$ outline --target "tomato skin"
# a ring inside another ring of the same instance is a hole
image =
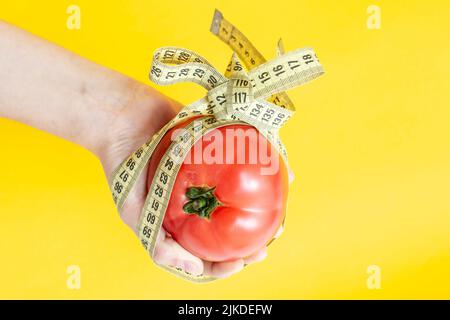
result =
[[[266,139],[252,126],[244,124],[238,125],[229,125],[211,130],[191,149],[181,167],[175,182],[163,223],[164,228],[182,247],[203,260],[219,262],[247,257],[263,247],[271,240],[280,226],[284,217],[288,192],[288,173],[283,161],[275,149],[268,142],[266,154],[276,155],[279,168],[275,174],[267,175],[261,175],[261,168],[269,166],[262,164],[258,156],[256,163],[250,163],[240,164],[236,161],[232,164],[224,164],[208,163],[201,156],[199,161],[192,161],[194,151],[198,144],[202,144],[203,150],[215,139],[209,139],[217,129],[223,136],[223,158],[230,156],[236,160],[236,155],[235,148],[227,148],[227,140],[226,129],[239,129],[245,132],[249,130],[255,133],[250,140]],[[188,214],[183,211],[183,205],[190,200],[185,195],[188,188],[194,186],[204,186],[215,187],[214,194],[222,205],[215,208],[209,219],[202,218],[195,214]],[[148,189],[149,189],[155,172],[164,153],[170,145],[172,133],[178,128],[182,128],[195,119],[191,119],[173,128],[165,135],[157,147],[149,163],[148,174]],[[246,142],[246,154],[250,145]]]

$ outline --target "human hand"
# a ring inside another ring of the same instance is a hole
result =
[[[105,148],[106,152],[100,158],[106,174],[109,178],[116,166],[141,145],[171,119],[175,116],[175,112],[182,108],[179,104],[155,91],[143,85],[139,85],[133,89],[135,97],[127,107],[129,111],[123,113],[114,125],[113,131],[108,134],[119,138],[111,141],[111,145]],[[268,255],[265,247],[248,257],[225,262],[216,262],[204,261],[185,250],[162,228],[159,233],[153,258],[157,264],[180,268],[192,274],[197,275],[203,274],[219,278],[227,277],[238,272],[246,265],[263,260]],[[146,168],[130,193],[122,211],[121,216],[125,223],[137,234],[139,216],[144,205],[147,194],[146,181],[147,181]]]

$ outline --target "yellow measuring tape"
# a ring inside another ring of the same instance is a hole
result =
[[[156,133],[153,137],[121,163],[112,174],[111,191],[117,208],[120,213],[128,195],[146,166],[154,151],[165,134],[176,125],[195,116],[203,116],[185,127],[183,133],[171,141],[160,162],[154,176],[139,220],[138,233],[141,242],[152,258],[155,246],[178,172],[188,152],[198,140],[208,132],[217,128],[234,124],[249,124],[257,128],[277,150],[287,165],[287,153],[279,137],[278,131],[292,115],[295,109],[290,99],[283,91],[305,83],[323,74],[323,69],[314,51],[310,48],[300,49],[285,53],[281,41],[278,42],[277,58],[267,62],[246,37],[216,10],[210,30],[231,47],[234,52],[224,76],[219,72],[205,59],[196,53],[186,49],[174,47],[163,47],[155,51],[150,72],[150,79],[157,84],[166,85],[182,82],[194,82],[204,87],[208,92],[206,96],[185,107],[168,123]],[[215,279],[205,275],[196,276],[179,269],[168,266],[160,266],[185,279],[196,282],[206,282]],[[239,58],[249,71],[245,72]]]

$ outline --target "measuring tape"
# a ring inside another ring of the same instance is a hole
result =
[[[250,70],[257,66],[266,62],[266,60],[263,56],[246,37],[246,36],[233,25],[224,18],[220,11],[215,10],[213,21],[211,25],[210,31],[217,36],[223,41],[230,46],[230,47],[239,57],[244,63],[247,69]],[[294,105],[286,93],[282,92],[270,97],[268,101],[280,106],[294,111],[295,109]],[[277,46],[277,56],[284,54],[284,48],[282,40],[280,39]],[[228,69],[224,76],[228,76]]]
[[[305,83],[323,74],[323,69],[313,50],[309,48],[300,49],[285,53],[280,39],[277,48],[277,58],[267,62],[264,58],[241,32],[230,23],[224,19],[222,14],[216,9],[211,27],[211,31],[232,48],[234,52],[224,75],[219,72],[204,58],[193,51],[176,47],[163,47],[155,51],[149,76],[152,81],[160,85],[166,85],[182,82],[194,82],[204,87],[208,92],[206,96],[183,108],[180,112],[145,143],[120,164],[112,174],[111,187],[113,199],[120,213],[129,194],[162,138],[170,129],[192,117],[199,117],[184,127],[183,133],[174,138],[162,157],[155,173],[139,219],[138,234],[141,242],[152,258],[156,243],[170,199],[171,193],[179,170],[188,152],[206,133],[219,127],[237,124],[253,125],[276,149],[287,166],[287,153],[279,137],[279,130],[293,114],[295,109],[290,99],[283,91]],[[216,279],[210,276],[204,275],[195,276],[172,266],[160,266],[185,279],[196,282],[207,282]],[[245,72],[240,59],[249,71]]]

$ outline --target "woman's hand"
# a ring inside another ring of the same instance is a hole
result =
[[[108,134],[118,139],[110,139],[111,144],[101,149],[106,151],[100,157],[106,176],[110,177],[113,170],[128,156],[146,141],[165,124],[175,116],[175,112],[179,110],[181,106],[177,103],[162,95],[152,89],[141,84],[136,83],[134,88],[130,88],[130,93],[134,98],[130,100],[130,105],[126,107],[126,111],[115,122]],[[180,268],[192,274],[198,275],[203,274],[221,278],[226,277],[241,270],[245,265],[263,260],[267,254],[265,248],[246,258],[222,263],[203,261],[184,249],[162,229],[159,234],[155,250],[154,259],[156,263]],[[125,223],[137,234],[137,226],[140,214],[147,195],[146,188],[147,175],[142,174],[135,185],[126,202],[121,215]],[[144,173],[148,171],[144,169]]]

